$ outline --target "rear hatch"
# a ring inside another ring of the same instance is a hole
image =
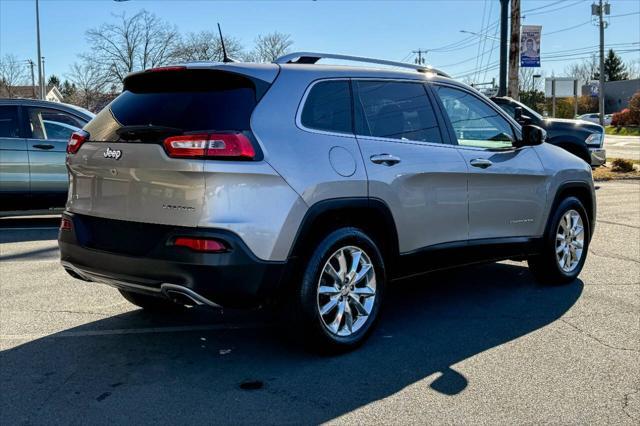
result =
[[[182,67],[169,67],[135,74],[125,79],[123,92],[85,127],[85,139],[76,153],[70,153],[67,160],[70,176],[70,192],[68,209],[75,213],[121,220],[184,226],[196,226],[201,215],[205,193],[204,161],[211,161],[204,153],[186,149],[182,154],[171,151],[166,142],[169,137],[177,140],[178,147],[199,135],[222,135],[214,142],[223,144],[230,137],[250,143],[249,151],[255,155],[216,157],[213,161],[249,161],[259,159],[259,149],[250,131],[250,117],[257,102],[257,95],[265,90],[262,81],[235,73],[212,69],[190,69]]]

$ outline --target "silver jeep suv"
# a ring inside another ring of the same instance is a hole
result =
[[[583,268],[595,223],[595,197],[590,167],[579,158],[544,141],[544,131],[534,126],[521,127],[485,96],[432,68],[338,55],[294,53],[269,64],[229,63],[199,63],[152,69],[127,76],[122,94],[69,140],[67,165],[70,173],[69,197],[59,236],[62,265],[75,278],[116,286],[127,300],[146,309],[163,310],[190,305],[242,307],[274,300],[294,318],[295,335],[322,348],[345,349],[361,343],[372,329],[385,298],[385,286],[396,279],[456,265],[511,259],[525,261],[540,282],[556,284],[572,282]],[[368,67],[316,65],[323,57],[374,63]],[[395,65],[393,70],[378,64]]]

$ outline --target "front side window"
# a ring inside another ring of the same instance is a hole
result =
[[[73,132],[80,130],[87,122],[65,112],[47,108],[29,108],[28,111],[29,124],[31,133],[31,138],[35,139],[50,140],[68,140]]]
[[[19,129],[18,110],[16,106],[0,106],[0,138],[19,138]]]
[[[508,121],[486,103],[477,97],[466,91],[446,86],[436,86],[435,91],[441,100],[457,137],[458,145],[494,149],[511,148],[514,137],[513,130]]]
[[[441,143],[442,139],[437,121],[432,106],[422,83],[403,82],[359,81],[357,83],[360,104],[362,111],[362,118],[357,121],[356,133],[361,135],[410,141],[430,142]]]
[[[352,114],[351,93],[348,80],[336,80],[334,81],[323,81],[315,84],[311,89],[307,97],[301,116],[301,124],[306,128],[332,132],[347,133],[352,133]]]

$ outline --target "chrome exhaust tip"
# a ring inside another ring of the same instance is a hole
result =
[[[161,290],[164,296],[177,303],[189,306],[200,306],[204,305],[218,309],[222,309],[222,306],[211,301],[190,289],[189,288],[174,284],[165,283],[161,285]]]

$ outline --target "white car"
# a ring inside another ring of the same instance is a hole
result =
[[[599,124],[599,114],[597,113],[590,113],[588,114],[584,114],[576,117],[577,119],[592,122],[598,124]],[[612,118],[612,114],[606,114],[604,117],[604,125],[606,126],[611,125]]]

